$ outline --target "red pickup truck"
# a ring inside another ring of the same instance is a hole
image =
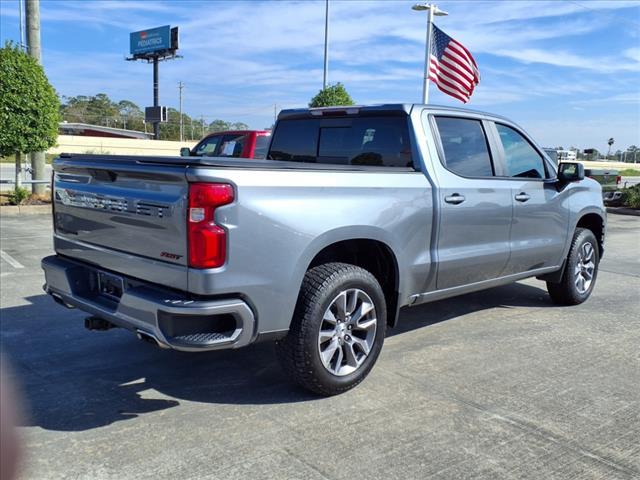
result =
[[[185,147],[181,148],[180,153],[181,156],[194,156],[252,158],[261,159],[265,158],[271,137],[271,132],[262,130],[243,130],[239,131],[229,131],[215,132],[206,136],[192,149]]]

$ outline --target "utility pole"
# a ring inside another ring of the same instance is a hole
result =
[[[179,124],[179,137],[181,143],[183,140],[183,128],[182,99],[182,91],[184,87],[184,85],[182,81],[181,80],[178,84],[179,94],[179,113],[180,117]]]
[[[204,137],[204,117],[205,116],[201,115],[201,137]]]
[[[277,118],[277,104],[274,104],[274,121],[273,119],[274,125],[275,125]]]
[[[327,85],[328,73],[328,38],[329,30],[328,32],[329,26],[329,0],[325,0],[325,26],[324,49],[324,62],[323,85],[323,89],[326,89]]]
[[[40,19],[40,0],[26,0],[26,30],[28,50],[29,55],[36,59],[40,65],[42,65],[41,44]],[[37,180],[45,180],[45,152],[41,152],[35,152],[31,153],[31,163],[33,171],[32,175],[32,179]],[[33,184],[32,185],[32,192],[35,194],[44,194],[46,190],[46,184]]]

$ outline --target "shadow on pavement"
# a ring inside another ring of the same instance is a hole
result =
[[[531,307],[535,308],[548,307],[555,307],[541,282],[541,287],[536,287],[520,283],[515,283],[499,287],[412,307],[406,307],[401,310],[398,325],[394,328],[388,330],[387,337],[398,335],[415,329],[431,325],[474,312],[495,308],[502,308]]]
[[[119,329],[102,332],[89,332],[82,327],[85,314],[76,310],[69,311],[58,306],[45,294],[26,298],[30,304],[2,309],[1,336],[3,352],[9,360],[27,403],[26,410],[30,414],[28,424],[50,430],[82,431],[137,417],[141,414],[173,408],[183,401],[219,404],[269,404],[314,401],[321,399],[293,386],[285,377],[278,366],[272,343],[259,344],[236,350],[192,354],[160,349],[139,341],[129,332]],[[542,307],[552,305],[544,290],[522,284],[514,284],[482,292],[402,310],[399,326],[389,331],[389,335],[396,335],[444,321],[468,313],[496,307]]]

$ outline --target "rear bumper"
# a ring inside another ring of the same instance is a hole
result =
[[[246,346],[254,339],[255,321],[253,312],[243,300],[235,298],[212,300],[191,300],[174,291],[164,289],[155,285],[122,276],[124,285],[122,296],[116,301],[100,295],[96,286],[98,269],[88,264],[55,255],[42,259],[42,265],[46,280],[43,289],[59,303],[78,308],[121,327],[152,337],[162,346],[183,351],[205,351]]]

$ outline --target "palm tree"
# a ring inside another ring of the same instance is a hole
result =
[[[609,137],[608,143],[607,141],[609,147],[608,148],[607,158],[609,157],[611,150],[611,148],[614,143],[614,139],[612,136],[610,139]]]

